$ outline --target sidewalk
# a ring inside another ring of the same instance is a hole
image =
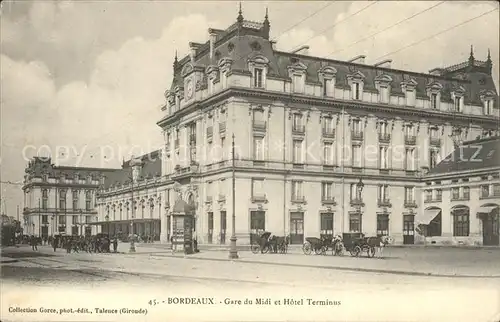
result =
[[[495,251],[484,249],[473,252],[455,248],[451,249],[435,248],[431,250],[422,248],[411,250],[396,247],[384,249],[383,259],[379,257],[371,258],[363,257],[355,258],[347,254],[343,256],[321,255],[304,255],[300,248],[287,254],[254,254],[247,250],[239,251],[239,257],[238,262],[268,265],[276,265],[364,272],[425,276],[458,277],[491,277],[500,278],[500,259]],[[172,253],[167,245],[151,244],[139,244],[136,248],[136,255],[149,254],[160,257],[171,257],[212,261],[230,261],[227,251],[206,251],[202,249],[200,253],[188,255],[181,253]],[[129,248],[124,248],[124,244],[120,250],[125,252]]]

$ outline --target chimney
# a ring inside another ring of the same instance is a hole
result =
[[[374,67],[388,68],[392,68],[391,67],[392,60],[390,59],[386,59],[388,60],[384,60],[379,62],[375,64],[374,63]]]
[[[365,64],[365,60],[366,56],[364,55],[361,55],[357,56],[351,59],[346,62],[360,64]]]
[[[214,55],[216,38],[217,38],[217,34],[215,32],[212,28],[209,28],[209,38],[210,50],[209,55],[211,60],[212,59]]]
[[[307,45],[305,45],[291,52],[293,54],[295,54],[308,55],[309,49],[310,47]]]

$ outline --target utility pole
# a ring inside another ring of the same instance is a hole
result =
[[[131,159],[129,163],[129,165],[131,168],[131,208],[132,206],[131,212],[131,216],[130,227],[131,235],[129,252],[131,253],[135,253],[136,252],[134,240],[134,216],[135,212],[134,197],[134,177],[132,164],[133,160]]]
[[[233,132],[232,137],[232,235],[230,239],[230,245],[229,258],[232,259],[237,259],[239,258],[236,246],[236,242],[237,240],[235,232],[235,204],[236,200],[235,195],[236,190],[235,187],[235,136]]]

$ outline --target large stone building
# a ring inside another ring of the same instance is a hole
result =
[[[114,169],[56,166],[52,164],[50,158],[35,157],[28,164],[25,173],[23,189],[24,193],[23,226],[23,234],[45,237],[56,234],[77,235],[88,235],[97,233],[97,227],[91,225],[97,221],[96,198],[96,193],[103,180],[103,175],[115,171]]]
[[[225,30],[209,29],[207,43],[190,43],[190,55],[174,61],[172,86],[165,92],[167,101],[163,108],[164,116],[157,124],[163,129],[165,144],[162,159],[165,195],[170,195],[170,202],[179,195],[186,200],[193,199],[196,206],[197,234],[199,243],[224,243],[228,240],[233,208],[232,196],[235,192],[235,227],[239,243],[248,243],[252,237],[265,230],[277,235],[290,235],[292,243],[301,244],[307,236],[361,231],[368,235],[389,234],[399,243],[415,243],[413,235],[416,215],[422,215],[427,205],[422,197],[425,186],[423,176],[452,151],[462,141],[498,135],[499,113],[498,97],[491,74],[492,62],[489,53],[485,61],[476,60],[472,49],[468,60],[457,65],[422,73],[392,69],[390,59],[369,66],[362,55],[346,62],[311,56],[300,50],[293,52],[278,51],[269,37],[270,25],[267,15],[262,23],[244,20],[241,11],[235,23]],[[232,190],[231,138],[235,134],[235,191]],[[168,224],[162,224],[162,240],[167,241]],[[361,181],[365,188],[359,191],[356,184]]]
[[[500,137],[469,141],[457,149],[428,173],[424,179],[423,194],[420,195],[423,210],[416,219],[417,229],[424,238],[420,237],[421,241],[440,244],[499,245],[500,226],[499,221],[500,191]]]

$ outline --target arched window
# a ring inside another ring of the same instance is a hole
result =
[[[470,214],[468,206],[457,206],[452,209],[453,223],[453,236],[460,236],[464,237],[469,236],[470,224]]]

